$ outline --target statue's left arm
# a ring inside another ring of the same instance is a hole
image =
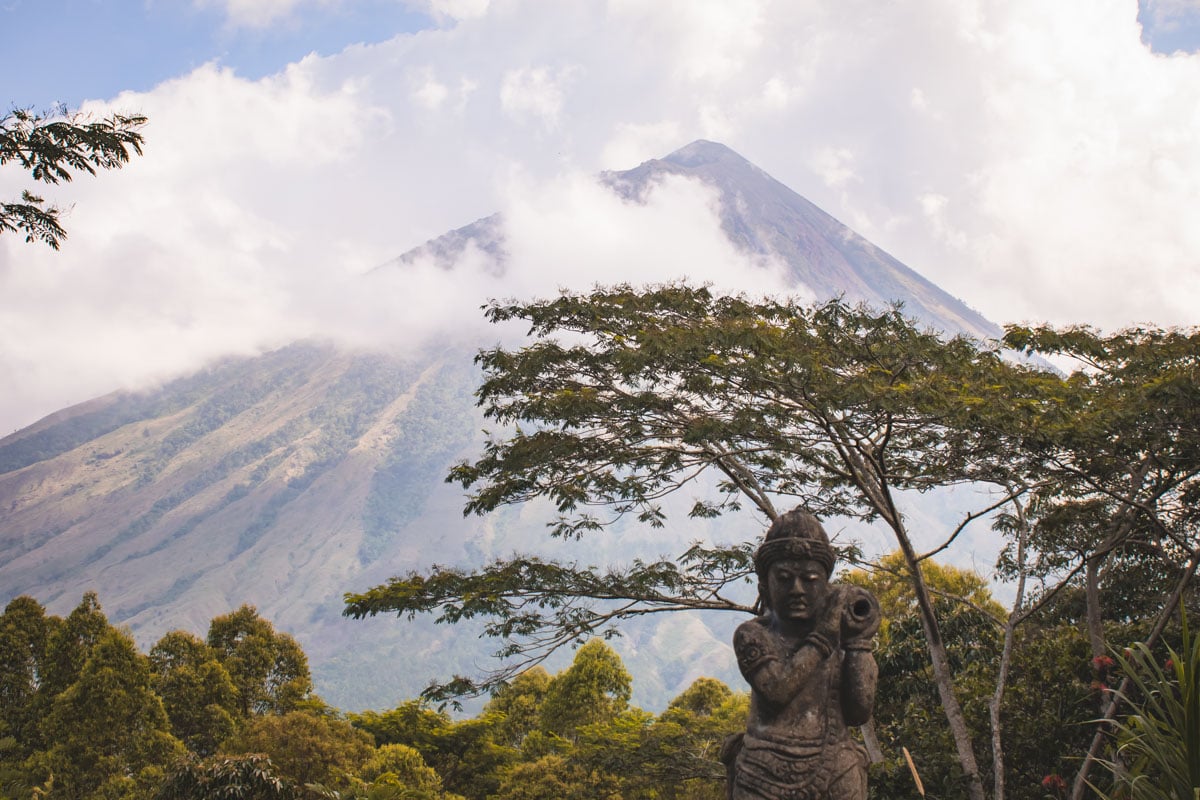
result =
[[[841,697],[843,717],[847,725],[856,726],[865,724],[872,716],[878,677],[878,668],[873,655],[873,639],[879,628],[881,617],[878,603],[871,593],[857,586],[843,586],[841,592],[845,610],[842,619],[842,647],[844,652],[841,680]]]

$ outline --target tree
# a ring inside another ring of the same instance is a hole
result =
[[[48,701],[64,691],[77,680],[93,648],[103,634],[111,628],[95,592],[86,592],[80,602],[60,624],[55,626],[47,641],[46,662],[38,696]]]
[[[590,773],[579,765],[560,755],[548,754],[535,761],[516,764],[504,776],[496,793],[490,796],[493,800],[592,800],[619,797],[616,792],[619,782],[615,776]]]
[[[170,773],[155,795],[155,800],[211,800],[216,797],[225,800],[294,800],[299,794],[295,787],[279,776],[270,758],[262,754],[249,754],[240,756],[218,756],[201,761],[191,757],[181,760]]]
[[[436,771],[427,765],[419,752],[411,747],[400,744],[387,744],[379,747],[360,772],[361,779],[368,784],[364,790],[367,800],[438,800],[448,797],[443,790],[441,778]]]
[[[403,744],[424,753],[431,753],[435,748],[438,736],[453,723],[447,713],[429,708],[420,700],[410,700],[399,704],[396,708],[383,712],[368,711],[348,716],[352,724],[372,735],[377,745],[394,744]]]
[[[56,791],[68,797],[111,796],[147,796],[164,776],[164,766],[184,753],[184,746],[172,736],[162,703],[151,689],[148,659],[137,651],[131,636],[110,626],[97,636],[75,682],[53,699],[48,716],[41,721],[42,739],[51,745],[30,757],[30,765],[45,777],[52,778]]]
[[[369,734],[354,727],[347,721],[300,711],[294,711],[281,715],[261,715],[250,721],[223,749],[230,755],[264,753],[269,756],[279,776],[297,786],[316,784],[335,790],[349,786],[374,754],[374,744]]]
[[[254,606],[244,605],[236,611],[211,620],[207,641],[208,646],[214,649],[237,689],[241,715],[245,717],[255,714],[283,714],[297,708],[312,695],[312,683],[306,656],[294,638],[287,634],[277,632],[269,622],[259,617]]]
[[[496,732],[497,743],[520,749],[526,736],[537,728],[540,709],[552,679],[543,667],[536,666],[517,676],[509,683],[501,687],[487,705],[485,711],[500,717]]]
[[[130,161],[131,153],[142,154],[143,135],[139,130],[148,122],[145,116],[114,114],[97,121],[86,115],[62,110],[47,114],[16,108],[0,119],[0,165],[13,163],[28,171],[33,180],[52,185],[71,181],[76,173],[96,174],[97,169],[120,168]],[[57,250],[67,235],[60,222],[60,210],[29,190],[24,190],[19,202],[0,202],[0,232],[24,232],[27,243],[39,240]]]
[[[1119,667],[1129,678],[1133,696],[1130,700],[1131,711],[1118,726],[1122,764],[1108,762],[1116,785],[1112,796],[1134,800],[1192,800],[1200,795],[1200,638],[1190,635],[1185,616],[1180,653],[1169,647],[1164,665],[1144,643],[1136,643],[1125,652],[1116,654]]]
[[[1200,493],[1200,329],[1131,328],[1106,336],[1086,327],[1011,327],[1004,341],[1023,352],[1067,358],[1078,366],[1064,383],[1079,397],[1074,412],[1041,443],[1047,480],[1035,491],[1035,522],[1031,546],[1039,550],[1043,574],[1055,571],[1067,573],[1047,595],[1066,585],[1082,583],[1086,625],[1094,660],[1107,657],[1104,623],[1109,619],[1157,618],[1147,640],[1150,644],[1161,634],[1172,611],[1178,607],[1200,562],[1200,516],[1196,511]],[[1070,796],[1077,800],[1086,792],[1089,772],[1107,738],[1108,724],[1100,723],[1076,775]],[[1111,721],[1123,694],[1119,691],[1097,699],[1100,719]]]
[[[852,570],[842,580],[868,589],[879,599],[883,619],[875,655],[879,668],[879,686],[884,687],[877,696],[873,723],[884,765],[872,779],[872,788],[882,796],[902,796],[913,783],[900,749],[905,746],[918,767],[925,786],[934,796],[952,796],[962,777],[948,729],[936,722],[941,713],[939,698],[932,678],[912,587],[901,552],[893,552],[868,569]],[[973,738],[982,738],[988,730],[987,702],[995,677],[1000,654],[999,622],[1005,615],[1004,609],[993,599],[987,581],[973,572],[927,560],[922,565],[938,616],[954,679],[954,690],[959,697]],[[986,757],[980,767],[986,771],[993,766]]]
[[[30,726],[35,722],[34,699],[45,668],[47,643],[53,623],[41,605],[29,596],[20,596],[9,602],[0,618],[0,708],[5,709],[0,721],[0,738],[11,735],[15,742],[28,742]]]
[[[847,516],[880,521],[890,529],[905,562],[933,675],[969,796],[979,800],[984,794],[970,733],[954,690],[949,660],[918,553],[898,504],[898,493],[979,480],[1001,481],[1010,469],[1007,436],[1026,436],[1051,418],[1044,388],[1061,383],[1057,377],[1009,361],[975,341],[921,330],[897,308],[878,311],[834,301],[808,308],[795,301],[716,296],[706,289],[675,285],[638,291],[625,286],[527,303],[493,303],[486,312],[491,321],[524,320],[535,342],[515,351],[495,347],[477,356],[486,373],[478,394],[486,416],[515,428],[489,440],[480,459],[458,465],[449,476],[471,490],[465,511],[479,513],[537,498],[548,498],[560,511],[551,534],[570,537],[600,530],[627,514],[651,525],[663,525],[662,497],[690,486],[702,472],[719,475],[720,498],[696,497],[690,515],[708,518],[749,503],[768,520],[778,517],[777,501],[798,502],[820,516]],[[749,576],[752,543],[726,548],[695,547],[682,557],[605,571],[517,556],[474,573],[435,567],[427,574],[415,572],[347,599],[347,615],[436,612],[444,623],[475,616],[491,617],[488,634],[519,639],[500,652],[503,656],[553,648],[632,616],[691,608],[750,611],[723,593]],[[442,688],[448,692],[478,689],[481,685],[460,677]]]
[[[627,798],[658,798],[662,800],[723,800],[726,796],[726,773],[717,756],[728,735],[744,731],[749,708],[749,695],[745,692],[734,694],[727,686],[711,678],[699,678],[654,719],[640,710],[632,709],[610,722],[594,724],[582,729],[572,757],[593,772],[620,776],[621,796]]]
[[[616,652],[600,639],[592,639],[579,649],[571,666],[550,681],[539,711],[539,723],[542,731],[572,739],[581,726],[610,721],[626,709],[631,695],[632,679]]]
[[[239,712],[238,693],[228,672],[218,659],[214,650],[194,635],[181,631],[168,632],[149,652],[153,688],[163,701],[174,735],[183,741],[191,752],[204,758],[216,752],[218,745],[234,733]]]
[[[24,768],[25,761],[34,751],[38,721],[38,692],[45,676],[47,643],[60,619],[46,615],[44,608],[31,597],[21,595],[9,602],[0,618],[0,708],[3,712],[0,716],[0,797],[26,793],[32,789],[30,776]]]

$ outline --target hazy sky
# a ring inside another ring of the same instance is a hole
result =
[[[1045,320],[1113,328],[1134,323],[1195,324],[1200,301],[1200,55],[1200,0],[951,0],[578,0],[0,0],[0,102],[21,107],[66,103],[100,115],[113,108],[147,114],[146,154],[122,171],[42,191],[64,207],[70,237],[59,253],[9,234],[0,237],[0,435],[87,397],[178,373],[224,352],[252,352],[310,334],[398,342],[479,325],[478,304],[490,296],[525,296],[608,281],[691,278],[766,292],[781,287],[712,233],[713,199],[693,185],[666,184],[644,209],[628,207],[594,186],[596,170],[629,168],[701,137],[723,142],[995,321]],[[359,276],[419,243],[498,210],[506,211],[515,269],[501,280],[472,258],[451,276],[425,264],[366,281]],[[0,200],[32,187],[19,170],[0,168]]]

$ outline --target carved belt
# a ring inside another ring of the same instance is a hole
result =
[[[833,759],[825,741],[781,743],[762,739],[747,734],[736,762],[736,781],[739,788],[772,800],[824,800],[833,775]]]

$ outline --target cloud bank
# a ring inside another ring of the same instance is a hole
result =
[[[57,254],[6,235],[0,242],[0,431],[7,432],[67,403],[183,370],[222,353],[255,351],[309,335],[405,339],[436,325],[477,326],[483,297],[541,294],[616,280],[657,281],[686,277],[775,291],[774,274],[748,262],[714,234],[712,198],[689,184],[665,184],[644,209],[622,204],[589,179],[601,169],[625,169],[702,137],[721,141],[996,321],[1084,322],[1110,328],[1141,322],[1192,324],[1200,301],[1200,229],[1192,223],[1200,189],[1200,57],[1153,55],[1143,44],[1134,0],[926,0],[902,5],[860,0],[610,0],[605,3],[565,3],[554,0],[428,0],[420,5],[441,27],[323,58],[312,56],[254,82],[213,64],[106,105],[149,115],[146,155],[125,169],[47,192],[69,206],[67,245]],[[502,279],[477,261],[452,274],[422,264],[373,285],[360,276],[424,241],[498,210],[506,215],[513,264]],[[231,24],[304,13],[304,2],[227,0]],[[27,186],[21,174],[0,170],[0,197]]]

